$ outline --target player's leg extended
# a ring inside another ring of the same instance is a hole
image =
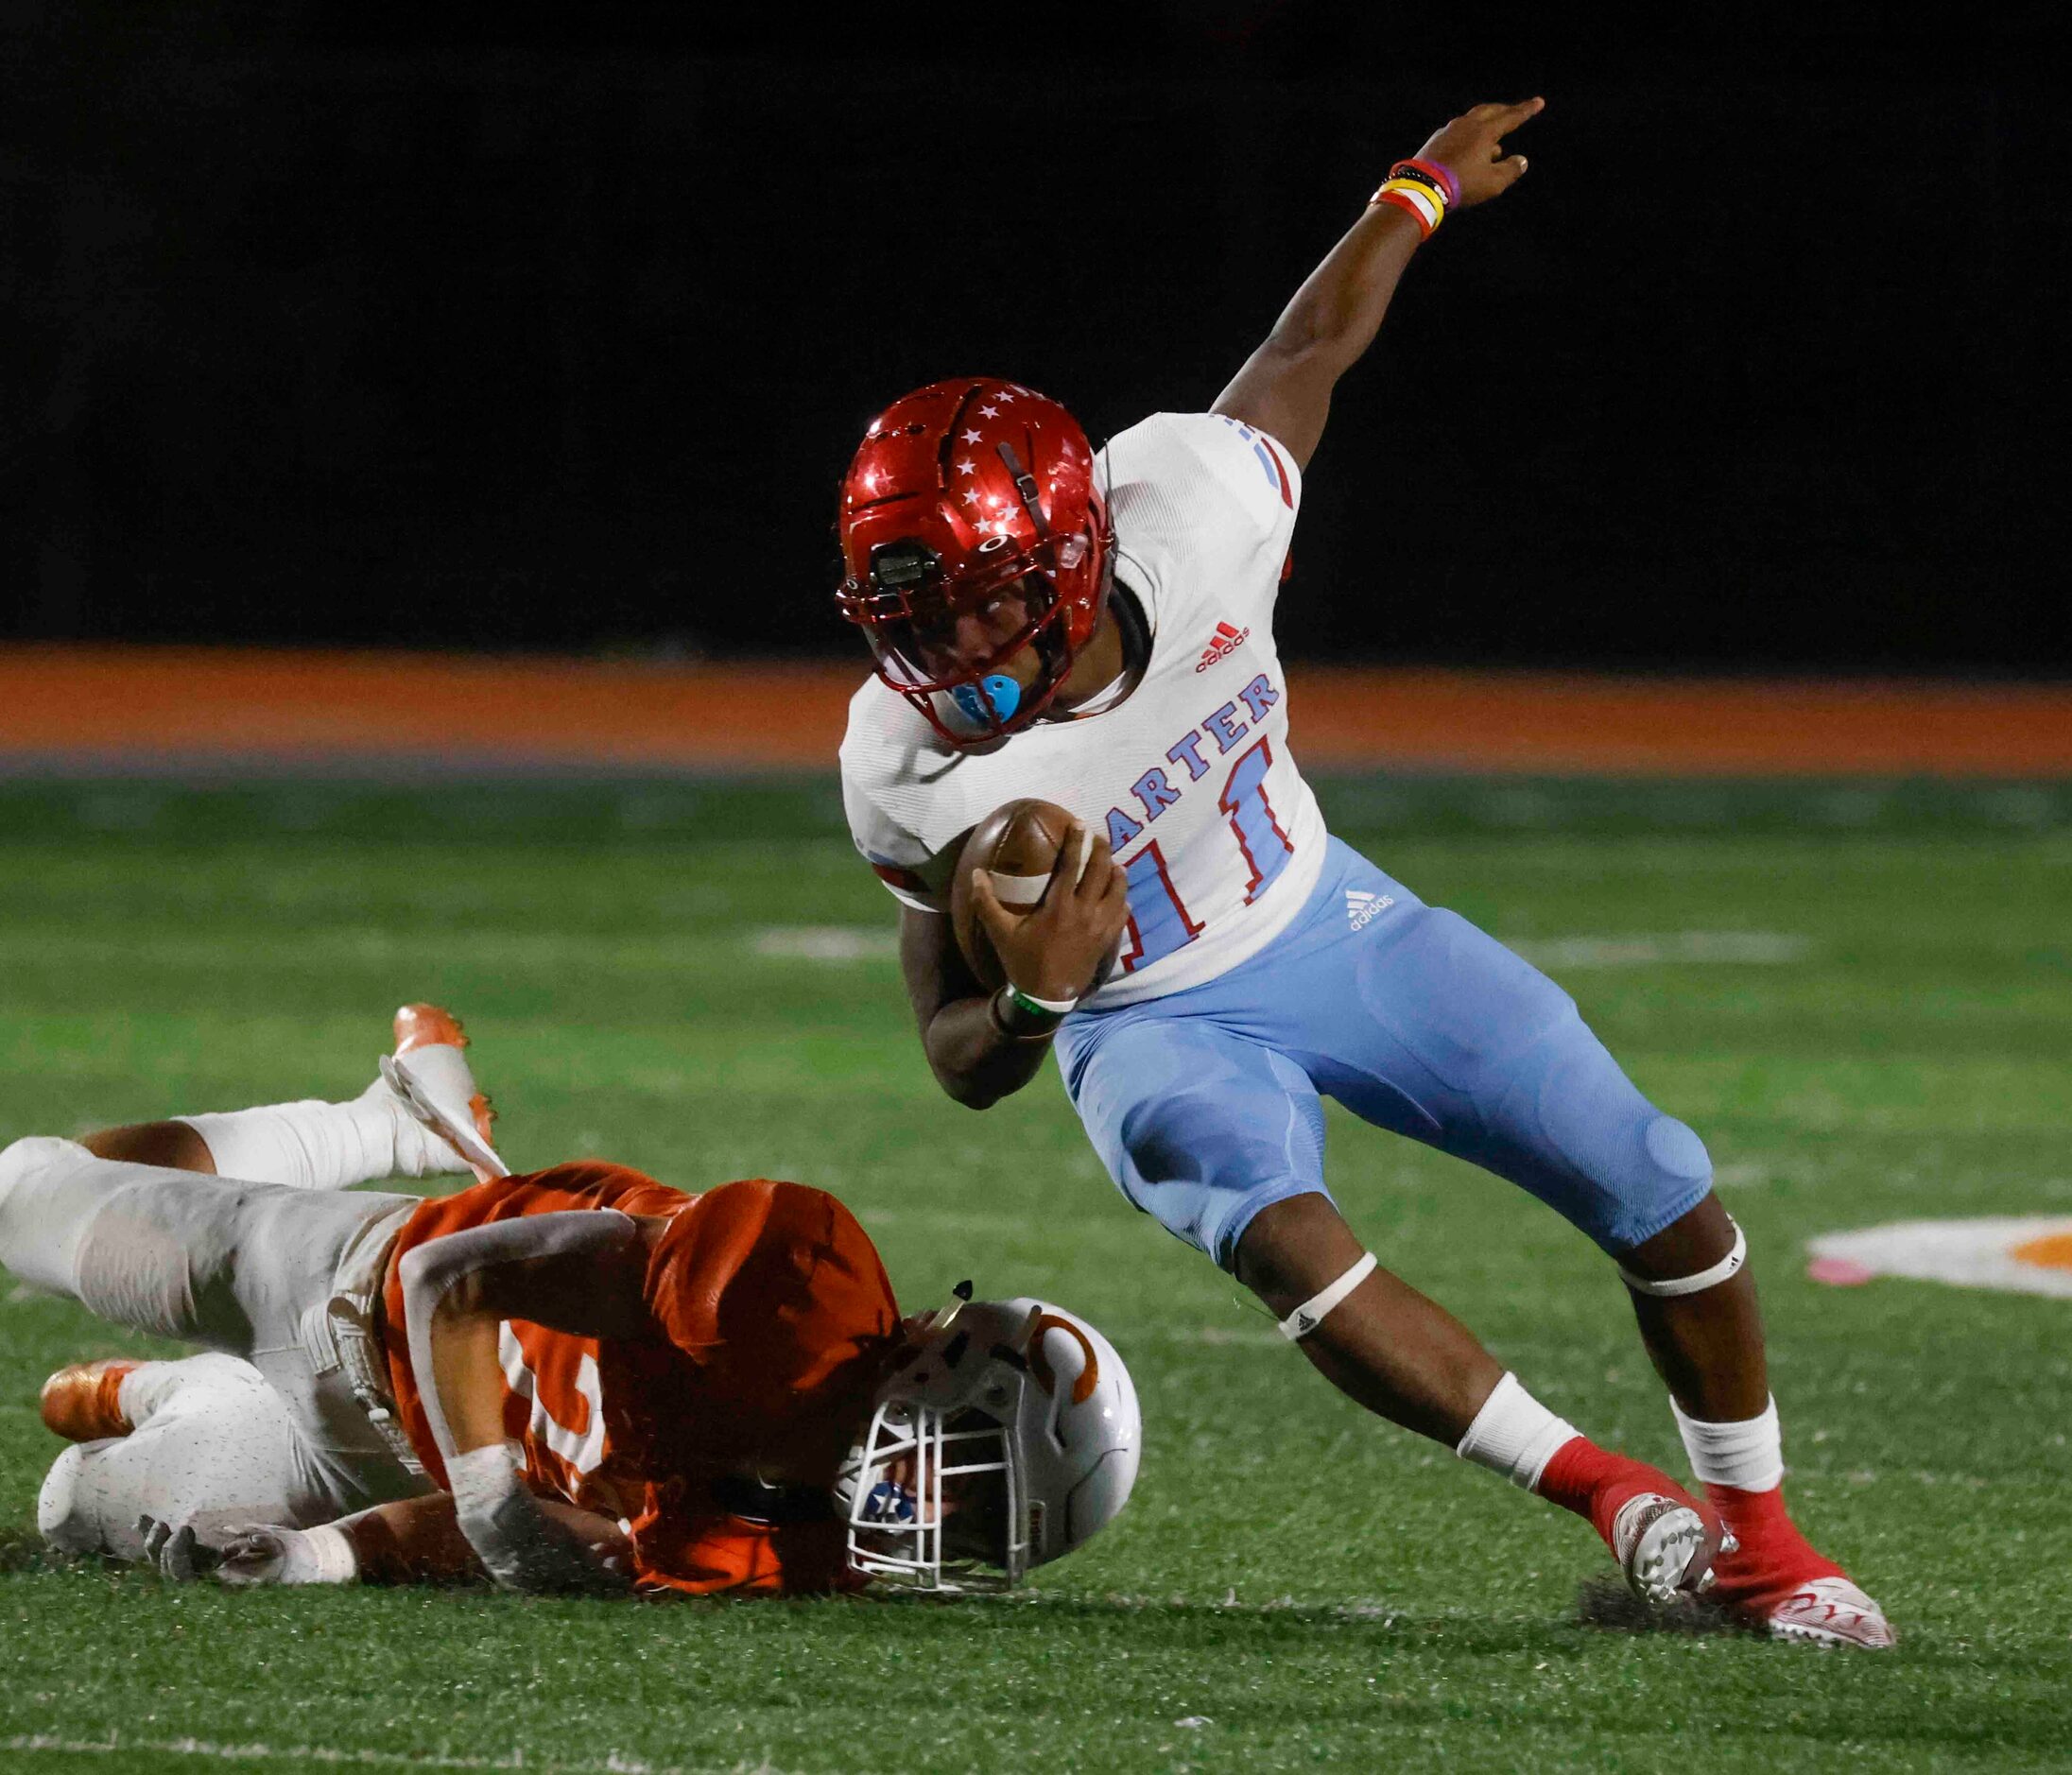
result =
[[[1805,1615],[1843,1624],[1827,1636],[1867,1646],[1891,1642],[1876,1608],[1804,1542],[1783,1509],[1781,1447],[1745,1241],[1711,1190],[1711,1163],[1699,1136],[1641,1095],[1555,983],[1453,913],[1419,906],[1348,959],[1369,1020],[1320,1071],[1320,1083],[1371,1119],[1400,1127],[1399,1099],[1413,1096],[1433,1126],[1406,1130],[1524,1185],[1592,1237],[1617,1264],[1634,1301],[1645,1342],[1666,1383],[1693,1468],[1740,1544],[1716,1567],[1719,1598],[1760,1617],[1774,1633],[1800,1634]]]
[[[1645,1344],[1671,1396],[1671,1406],[1695,1473],[1736,1537],[1737,1548],[1718,1568],[1718,1598],[1763,1625],[1773,1636],[1878,1648],[1895,1644],[1895,1636],[1877,1605],[1806,1542],[1785,1508],[1780,1420],[1768,1382],[1763,1330],[1745,1239],[1715,1195],[1709,1195],[1695,1209],[1619,1258]]]
[[[246,1357],[286,1405],[296,1424],[307,1489],[332,1497],[336,1513],[423,1489],[369,1410],[382,1389],[363,1301],[378,1284],[366,1274],[418,1199],[382,1193],[308,1191],[100,1158],[77,1142],[28,1138],[0,1151],[0,1265],[24,1282],[73,1299],[112,1323]]]
[[[83,1137],[81,1144],[102,1158],[310,1189],[343,1189],[394,1176],[421,1177],[473,1171],[479,1179],[507,1174],[508,1168],[494,1152],[491,1126],[495,1112],[476,1086],[462,1050],[469,1042],[458,1020],[439,1007],[413,1003],[395,1012],[393,1055],[384,1058],[374,1082],[356,1098],[337,1102],[312,1099],[106,1129]]]
[[[1360,1404],[1578,1511],[1597,1527],[1637,1588],[1662,1597],[1701,1580],[1714,1544],[1712,1525],[1665,1474],[1599,1449],[1531,1398],[1450,1314],[1369,1258],[1323,1190],[1321,1110],[1310,1078],[1290,1060],[1206,1017],[1136,1011],[1080,1021],[1061,1046],[1068,1085],[1096,1147],[1128,1198],[1248,1283],[1323,1375]]]
[[[38,1525],[48,1544],[61,1551],[135,1560],[144,1552],[143,1518],[193,1530],[207,1544],[226,1528],[251,1522],[302,1525],[328,1519],[328,1502],[306,1488],[293,1422],[284,1404],[248,1362],[214,1352],[178,1361],[122,1364],[112,1422],[92,1426],[104,1434],[63,1450],[49,1471],[39,1497]]]

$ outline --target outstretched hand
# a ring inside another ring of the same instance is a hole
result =
[[[1420,148],[1418,158],[1438,163],[1452,172],[1460,186],[1459,208],[1470,207],[1500,196],[1526,174],[1528,163],[1524,155],[1504,155],[1502,139],[1543,111],[1545,99],[1534,97],[1516,104],[1481,103],[1443,126]]]

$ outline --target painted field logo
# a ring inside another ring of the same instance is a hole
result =
[[[1223,621],[1218,621],[1215,637],[1205,649],[1195,669],[1198,674],[1207,670],[1234,652],[1249,639],[1251,632],[1250,627],[1239,629]]]
[[[1940,1282],[1962,1286],[2026,1293],[2072,1301],[2072,1221],[2061,1215],[1990,1217],[1894,1223],[1822,1235],[1809,1242],[1808,1274],[1813,1280],[1838,1285],[1856,1285],[1885,1277]]]
[[[1363,929],[1372,920],[1395,904],[1392,896],[1354,889],[1346,889],[1346,904],[1350,928],[1355,932]]]

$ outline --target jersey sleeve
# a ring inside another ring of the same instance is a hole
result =
[[[1270,542],[1285,548],[1299,510],[1303,479],[1290,452],[1267,432],[1221,413],[1161,415],[1171,434],[1198,458],[1230,504]]]
[[[1218,610],[1239,622],[1264,619],[1270,612],[1288,562],[1290,543],[1301,499],[1302,478],[1291,453],[1270,435],[1233,418],[1216,413],[1157,413],[1119,435],[1109,445],[1119,547],[1165,581],[1164,598],[1198,596],[1214,584]]]
[[[924,912],[945,913],[950,905],[945,861],[934,855],[918,836],[901,827],[885,813],[871,791],[864,769],[854,765],[846,750],[842,762],[842,789],[845,813],[855,847],[887,889],[903,905]]]

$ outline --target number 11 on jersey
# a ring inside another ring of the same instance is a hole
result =
[[[1264,784],[1272,760],[1269,742],[1263,737],[1234,762],[1218,801],[1250,874],[1244,903],[1252,905],[1266,890],[1288,862],[1293,847],[1268,800]],[[1190,916],[1173,883],[1158,843],[1154,839],[1125,866],[1131,912],[1127,942],[1119,965],[1129,974],[1157,961],[1194,939],[1203,927]]]

